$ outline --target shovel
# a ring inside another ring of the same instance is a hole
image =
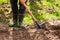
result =
[[[26,4],[25,3],[23,4],[28,12],[31,16],[33,20],[36,24],[37,25],[37,29],[40,29],[45,27],[45,23],[41,24],[38,23],[37,21],[38,21],[34,16],[32,13],[32,11],[28,8]]]

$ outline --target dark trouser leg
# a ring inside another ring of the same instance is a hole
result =
[[[20,5],[19,10],[19,25],[21,25],[24,17],[25,11],[26,11],[24,5],[23,6],[20,2],[19,5]]]
[[[17,0],[10,0],[11,5],[13,13],[13,25],[16,25],[17,24],[17,20],[18,10]]]

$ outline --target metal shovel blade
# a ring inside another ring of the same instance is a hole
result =
[[[36,28],[39,29],[44,29],[46,27],[45,23],[40,24],[37,22],[35,22],[37,26]]]

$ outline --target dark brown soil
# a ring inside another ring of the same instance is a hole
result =
[[[15,28],[14,27],[12,31],[10,26],[9,28],[8,25],[2,24],[0,24],[0,40],[60,40],[60,26],[56,26],[52,25],[46,26],[46,29],[37,29],[39,30],[35,29],[27,28],[28,29]]]

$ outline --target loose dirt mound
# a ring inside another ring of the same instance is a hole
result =
[[[13,28],[13,29],[12,31],[10,26],[9,28],[8,26],[4,24],[0,24],[0,40],[60,40],[60,28],[59,30],[60,27],[58,26],[47,26],[46,29],[37,29],[39,30],[35,29],[29,29],[31,28],[25,29],[17,28]],[[49,27],[49,28],[48,29],[48,27]]]

